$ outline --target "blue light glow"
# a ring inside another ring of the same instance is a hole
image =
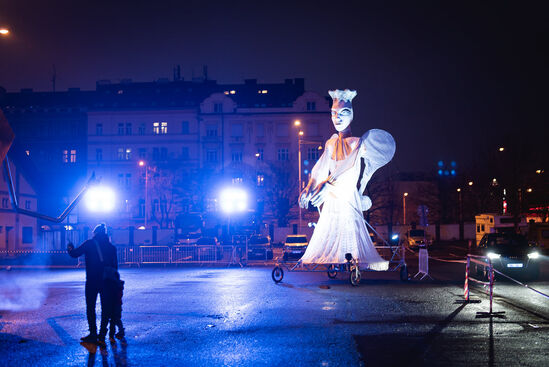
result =
[[[438,171],[438,175],[442,175],[443,173],[443,172],[440,168]]]
[[[441,160],[442,161],[438,161],[438,165],[439,167],[443,167],[444,166],[444,162]]]
[[[450,174],[451,172],[451,175],[455,176],[456,175],[456,171],[455,170],[451,170]]]
[[[303,164],[306,166],[309,165],[309,160],[304,160]]]

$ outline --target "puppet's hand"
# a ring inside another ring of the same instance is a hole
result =
[[[317,207],[318,207],[325,201],[326,197],[329,193],[331,191],[332,185],[329,178],[319,184],[314,190],[310,199],[311,204]]]
[[[308,208],[308,206],[311,196],[312,192],[311,191],[311,185],[309,184],[301,193],[299,199],[299,206],[302,208]]]

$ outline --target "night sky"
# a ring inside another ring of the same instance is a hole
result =
[[[56,1],[0,0],[0,25],[10,28],[12,36],[0,39],[0,85],[10,92],[29,87],[39,91],[51,90],[52,64],[57,69],[57,91],[76,86],[86,90],[94,89],[96,80],[129,78],[141,82],[172,76],[173,65],[180,64],[185,80],[201,74],[203,65],[207,65],[210,78],[222,83],[237,83],[252,77],[261,82],[283,82],[284,78],[304,77],[306,88],[327,95],[327,89],[342,88],[356,89],[354,134],[358,135],[373,127],[387,129],[397,139],[397,154],[392,167],[402,171],[434,169],[437,161],[455,159],[463,169],[470,165],[479,145],[500,145],[510,138],[530,141],[540,160],[547,162],[547,138],[548,59],[544,52],[549,42],[549,11],[541,2],[469,2],[445,2],[263,1]]]

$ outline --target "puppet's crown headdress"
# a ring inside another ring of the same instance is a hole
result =
[[[356,90],[351,90],[347,89],[343,90],[335,89],[337,90],[331,90],[328,92],[331,97],[334,101],[334,102],[338,101],[349,104],[353,101],[352,100],[357,94]]]

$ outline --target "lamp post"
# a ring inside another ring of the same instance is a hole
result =
[[[147,226],[147,219],[148,199],[148,166],[147,166],[145,161],[144,160],[140,160],[138,164],[139,164],[140,167],[144,167],[145,173],[145,202],[144,223],[145,229]]]
[[[408,193],[406,191],[403,195],[403,224],[406,225],[406,198],[408,195]]]
[[[299,130],[298,135],[298,199],[299,201],[299,196],[301,192],[302,181],[301,172],[301,138],[304,134],[303,130]],[[301,229],[302,217],[302,212],[301,207],[302,206],[298,205],[299,212],[298,229],[298,233],[299,233]],[[299,120],[295,120],[294,122],[294,126],[299,127],[301,126],[301,121]]]

